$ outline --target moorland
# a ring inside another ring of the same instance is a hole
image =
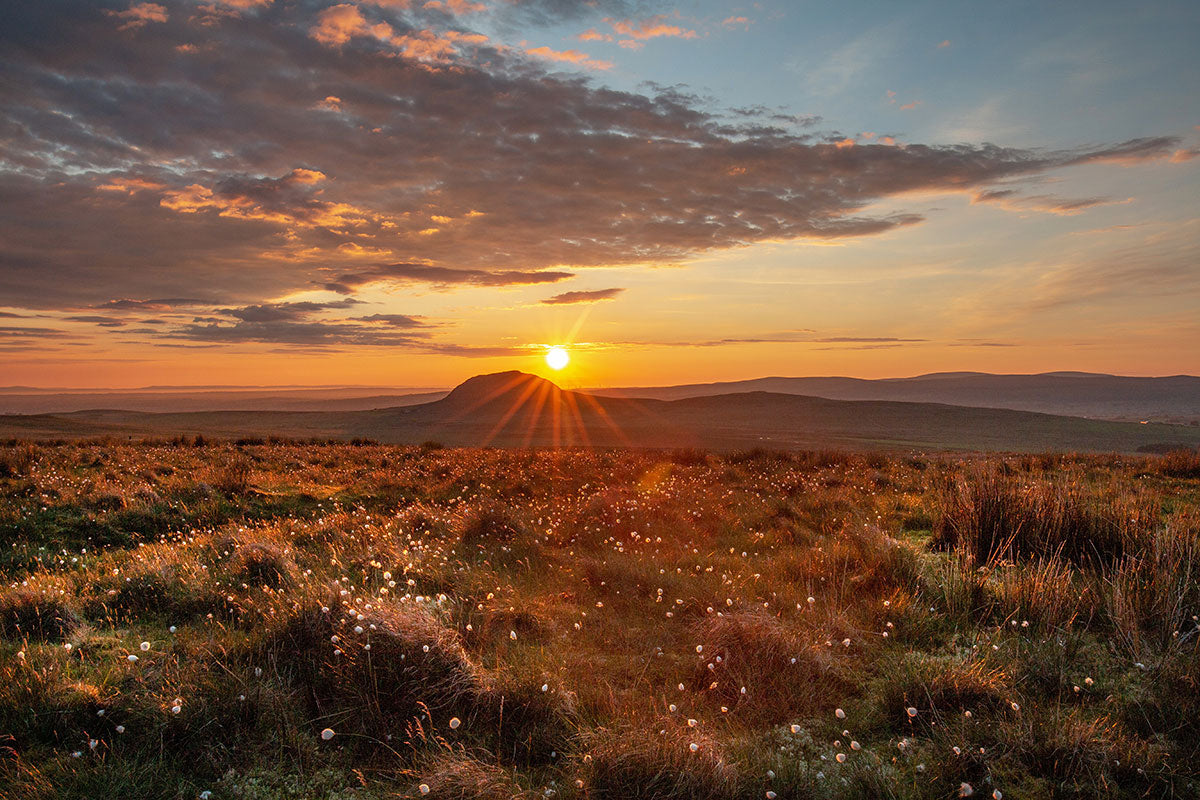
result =
[[[2,798],[702,798],[1195,797],[1200,781],[1200,460],[1194,452],[1159,456],[982,455],[617,449],[467,449],[251,439],[236,443],[180,437],[168,442],[11,443],[0,449],[0,790]]]

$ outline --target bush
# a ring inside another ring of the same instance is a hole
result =
[[[710,615],[695,625],[695,637],[703,646],[702,656],[696,665],[691,678],[692,690],[757,722],[773,723],[830,709],[846,685],[836,672],[832,657],[827,650],[815,647],[784,627],[778,619],[765,613],[753,611],[728,613],[722,616]]]
[[[489,506],[471,511],[463,521],[462,532],[462,544],[467,551],[471,552],[501,544],[507,544],[516,540],[526,532],[524,526],[510,511],[500,506]]]
[[[1154,509],[1129,497],[1088,493],[1073,484],[1028,483],[1005,475],[995,469],[976,469],[944,489],[931,545],[943,549],[961,548],[982,564],[998,560],[1047,559],[1060,557],[1074,564],[1095,566],[1113,563],[1126,552],[1136,550],[1157,515]]]
[[[37,641],[61,641],[69,637],[79,625],[79,617],[63,597],[31,588],[23,587],[10,590],[0,596],[0,634],[6,638],[18,640],[26,638]]]
[[[353,609],[332,603],[327,613],[312,605],[295,612],[268,640],[268,653],[283,676],[306,688],[318,714],[341,720],[340,726],[371,733],[402,732],[406,722],[427,712],[452,712],[467,717],[474,710],[482,687],[476,668],[468,660],[457,635],[424,610],[416,607]]]
[[[431,800],[518,800],[527,796],[510,773],[497,765],[468,754],[442,751],[424,761],[418,770],[410,788],[403,796],[407,798],[427,798]],[[428,788],[424,792],[419,788],[423,785]]]
[[[607,729],[602,728],[589,734],[584,741],[588,754],[586,788],[587,796],[601,800],[724,800],[737,796],[740,780],[739,772],[726,758],[718,742],[698,729],[685,727],[674,717],[655,720],[649,727],[628,723]],[[692,744],[698,745],[695,753],[690,749]]]
[[[291,558],[273,544],[262,542],[248,542],[238,545],[231,559],[231,569],[237,579],[249,585],[277,589],[285,588],[293,584],[295,568]]]

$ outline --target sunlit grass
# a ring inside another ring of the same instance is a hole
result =
[[[235,445],[179,443],[16,446],[0,450],[0,737],[0,797],[712,797],[954,797],[965,791],[984,797],[1188,796],[1200,779],[1200,624],[1200,488],[1185,459],[891,457],[878,455],[414,448],[265,442]]]

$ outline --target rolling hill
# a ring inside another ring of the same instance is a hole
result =
[[[930,403],[865,400],[850,401],[767,391],[737,392],[669,400],[598,396],[565,390],[537,376],[514,371],[473,377],[438,401],[366,411],[230,411],[162,413],[116,410],[97,410],[55,415],[0,415],[0,437],[53,439],[110,436],[139,438],[197,434],[229,438],[273,435],[342,439],[367,438],[390,443],[418,443],[430,440],[461,446],[635,446],[740,449],[753,447],[1013,451],[1119,451],[1200,445],[1200,427],[1103,421],[1031,412]]]
[[[769,377],[743,381],[658,387],[640,387],[587,390],[597,396],[650,398],[669,400],[755,391],[803,395],[840,400],[896,401],[1010,409],[1111,420],[1187,423],[1200,422],[1200,377],[1185,375],[1162,377],[1132,377],[1076,372],[1058,372],[1028,375],[1004,375],[970,372],[931,374],[908,378],[870,380],[844,377]]]

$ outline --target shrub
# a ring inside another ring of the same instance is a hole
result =
[[[692,688],[703,695],[756,721],[774,722],[828,710],[846,686],[827,650],[816,648],[785,627],[778,619],[765,613],[754,611],[706,616],[695,627],[695,637],[703,646],[702,656],[696,664],[691,679]]]
[[[451,711],[466,717],[474,708],[482,688],[476,669],[468,660],[457,635],[420,607],[355,609],[332,603],[328,613],[310,605],[295,612],[268,638],[268,653],[283,675],[306,688],[320,715],[344,715],[343,726],[369,732],[402,731],[407,721],[426,712]]]
[[[1200,478],[1200,450],[1174,450],[1165,454],[1158,461],[1158,472],[1163,475],[1169,477],[1187,479],[1193,479]]]
[[[295,568],[291,558],[277,546],[264,542],[247,542],[239,544],[231,557],[231,569],[236,578],[250,585],[276,589],[285,588],[293,584]]]
[[[660,718],[646,726],[630,723],[599,729],[585,736],[587,796],[604,800],[724,800],[737,796],[740,780],[739,772],[726,758],[718,742],[700,729],[684,727],[676,718]],[[695,753],[690,749],[692,744],[698,745]]]
[[[407,798],[427,798],[431,800],[517,800],[528,796],[515,781],[512,774],[499,766],[469,754],[443,750],[425,760],[415,772],[415,777],[409,790],[403,796]],[[423,785],[428,788],[424,792],[419,788]]]
[[[70,636],[79,625],[79,618],[64,597],[32,588],[23,587],[9,590],[0,596],[0,634],[6,638],[19,640],[25,638],[40,641],[60,641]]]
[[[462,545],[470,552],[500,544],[511,543],[520,537],[525,531],[523,524],[512,513],[502,506],[489,506],[472,510],[463,521],[462,530]]]
[[[960,548],[974,556],[980,564],[1002,559],[1061,558],[1078,565],[1111,564],[1129,550],[1135,549],[1157,515],[1154,509],[1127,496],[1090,494],[1074,485],[1024,482],[993,469],[976,469],[948,486],[943,492],[931,546],[943,549]]]

